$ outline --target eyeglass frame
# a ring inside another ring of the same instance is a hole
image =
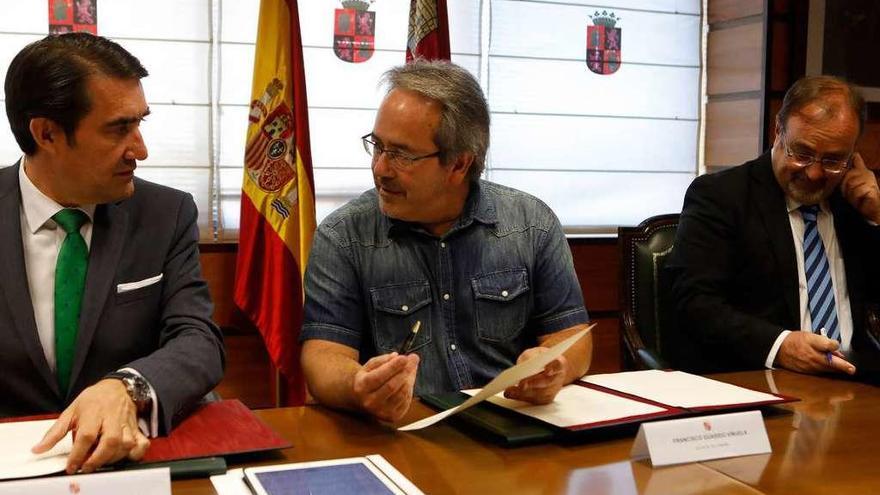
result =
[[[815,155],[811,154],[807,155],[803,153],[797,153],[793,152],[786,138],[786,134],[784,128],[780,132],[780,137],[782,141],[783,149],[789,161],[799,169],[805,169],[811,166],[815,163],[818,163],[824,172],[835,175],[843,173],[850,167],[855,152],[853,152],[844,160],[834,160],[823,158],[818,160]],[[830,169],[825,166],[829,163],[840,165],[840,169]],[[796,153],[801,158],[808,157],[808,161],[804,162],[795,157]]]
[[[376,136],[371,132],[361,137],[363,146],[368,155],[371,156],[374,162],[378,160],[381,154],[386,154],[389,163],[398,171],[407,171],[413,168],[416,161],[434,157],[438,157],[442,155],[443,151],[439,149],[435,152],[418,156],[412,156],[404,152],[393,150],[389,150],[379,143],[368,138],[376,138]],[[371,149],[378,150],[378,153],[374,153]],[[406,163],[401,163],[402,159]]]

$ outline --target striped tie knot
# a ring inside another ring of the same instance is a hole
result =
[[[69,234],[74,232],[78,232],[81,227],[89,220],[87,214],[80,210],[71,208],[67,208],[56,213],[52,218],[65,232]]]
[[[817,221],[817,217],[819,209],[819,205],[803,205],[798,208],[800,209],[804,222],[810,222],[814,223]]]

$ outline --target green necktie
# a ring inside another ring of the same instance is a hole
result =
[[[76,209],[64,209],[55,214],[52,218],[67,234],[60,248],[56,264],[54,293],[55,309],[55,342],[56,372],[61,394],[66,394],[68,390],[75,348],[88,262],[88,248],[80,232],[80,227],[89,220],[85,213]]]

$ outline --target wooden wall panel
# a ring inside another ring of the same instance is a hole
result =
[[[865,130],[858,143],[857,147],[868,167],[876,171],[880,171],[880,114],[876,117],[872,116],[866,124]]]
[[[776,20],[771,22],[770,47],[767,60],[769,80],[768,89],[773,92],[786,92],[792,81],[792,64],[784,62],[791,59],[792,37],[792,28],[788,21]],[[779,61],[775,63],[772,61]]]
[[[707,76],[707,91],[710,96],[723,94],[753,91],[758,91],[762,89],[763,58],[763,22],[754,22],[745,25],[724,29],[710,31],[708,35]]]
[[[272,378],[274,371],[261,337],[256,332],[251,334],[235,335],[228,334],[224,336],[227,354],[226,369],[224,378],[216,389],[222,399],[237,398],[250,408],[267,408],[275,406],[274,382]]]
[[[597,324],[593,331],[593,357],[589,370],[589,374],[616,372],[621,370],[621,346],[619,326],[619,318],[615,317],[608,317],[606,318],[592,318]]]
[[[761,115],[761,99],[756,99],[737,100],[709,102],[707,106],[706,129],[706,159],[707,165],[716,166],[724,166],[737,165],[754,158],[760,153],[760,134],[762,130]]]
[[[708,21],[710,25],[720,22],[725,22],[746,17],[762,14],[764,7],[764,0],[709,0],[707,8]]]
[[[766,148],[772,147],[775,137],[775,122],[776,116],[782,105],[782,97],[774,96],[768,99],[767,112],[765,116],[765,138]]]
[[[209,288],[214,305],[214,319],[221,327],[233,325],[234,314],[236,310],[232,299],[235,265],[235,260],[237,248],[237,244],[203,244],[200,248],[200,258],[203,275],[209,283]]]
[[[619,262],[616,242],[612,240],[600,240],[606,242],[599,242],[593,239],[575,239],[569,241],[574,261],[575,268],[584,296],[585,304],[589,312],[595,313],[616,312],[619,308],[618,283]]]

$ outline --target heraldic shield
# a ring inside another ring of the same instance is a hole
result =
[[[619,69],[621,62],[621,28],[615,26],[620,19],[615,14],[605,11],[597,12],[591,16],[594,25],[587,27],[587,38],[586,63],[589,69],[596,74],[605,75],[612,74]]]
[[[284,102],[280,102],[275,108],[269,111],[257,135],[247,144],[245,154],[245,166],[248,176],[265,192],[277,192],[295,178],[294,122],[292,113]],[[252,114],[265,114],[266,105],[271,99],[271,93],[279,90],[280,82],[276,79],[269,87],[263,99],[254,101],[251,106]]]
[[[360,0],[346,0],[342,2],[344,9],[335,9],[334,24],[334,52],[339,59],[352,63],[359,63],[369,60],[374,52],[375,38],[375,12],[367,10],[370,4],[366,1]]]

